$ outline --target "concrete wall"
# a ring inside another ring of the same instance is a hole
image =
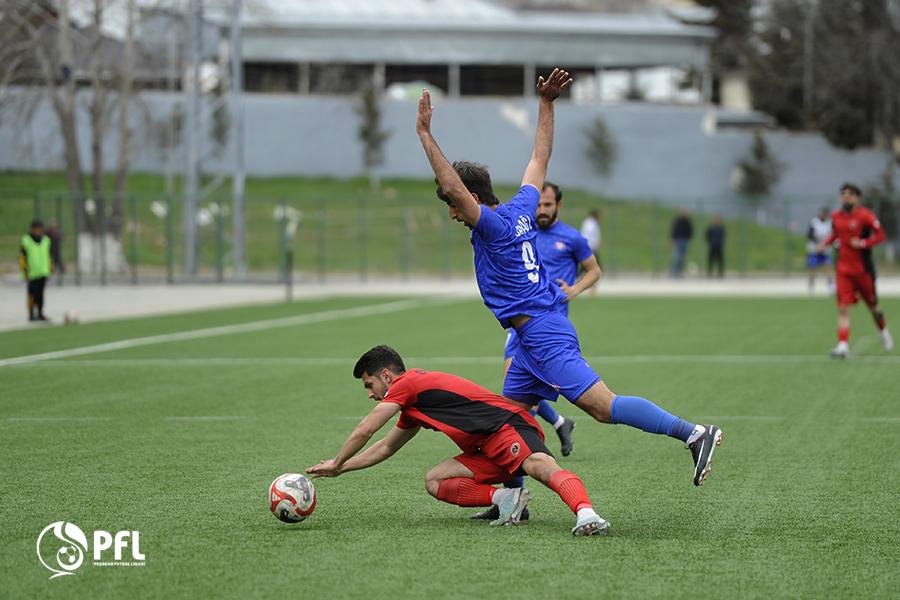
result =
[[[749,154],[752,134],[740,131],[704,133],[703,122],[710,108],[701,106],[681,107],[635,103],[589,106],[561,103],[557,108],[557,132],[550,177],[565,186],[584,188],[622,197],[672,200],[731,197],[730,176],[736,161]],[[281,95],[246,95],[246,163],[249,176],[301,175],[354,176],[362,173],[361,150],[357,137],[359,118],[354,111],[355,98]],[[496,182],[517,183],[531,152],[538,101],[526,99],[461,99],[436,101],[433,130],[449,159],[477,160],[488,165]],[[766,133],[771,149],[784,166],[784,175],[775,192],[786,197],[833,197],[844,179],[864,183],[876,181],[885,163],[884,155],[874,151],[847,152],[834,149],[818,134]],[[0,169],[46,170],[63,168],[57,118],[49,103],[41,100],[28,120],[7,103],[0,117]],[[378,170],[384,176],[430,178],[431,173],[414,131],[416,105],[412,102],[385,102],[383,127],[392,132],[386,147],[386,164]],[[164,173],[167,164],[153,134],[180,99],[165,93],[144,93],[133,111],[136,134],[134,170]],[[619,159],[609,179],[598,177],[585,155],[586,132],[596,117],[603,116],[618,145]],[[89,166],[89,131],[86,111],[82,111],[79,122],[82,159]],[[104,152],[110,169],[115,165],[115,132],[113,128]],[[228,169],[228,151],[223,159],[209,158],[207,170]],[[175,158],[181,170],[182,153]]]

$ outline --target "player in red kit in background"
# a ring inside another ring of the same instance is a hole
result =
[[[840,242],[836,266],[837,300],[839,312],[838,323],[838,344],[831,353],[833,357],[844,358],[848,357],[850,326],[849,309],[861,298],[867,305],[879,329],[885,350],[890,351],[893,347],[893,341],[887,328],[884,315],[878,304],[875,282],[875,272],[870,249],[885,240],[885,234],[875,214],[870,210],[860,205],[861,191],[855,184],[846,183],[840,188],[842,208],[832,213],[832,234],[820,243],[817,251],[822,252],[836,241]]]

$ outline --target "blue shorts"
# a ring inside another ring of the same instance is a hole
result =
[[[533,318],[515,331],[518,344],[504,382],[503,395],[510,399],[530,404],[537,404],[543,399],[554,399],[561,394],[573,403],[588,389],[601,379],[582,357],[576,330],[565,316],[554,311]]]
[[[507,338],[504,349],[504,360],[512,358],[518,352],[519,346],[519,340],[515,328],[509,328]]]
[[[831,261],[831,256],[827,253],[823,253],[819,254],[815,253],[808,253],[807,258],[807,269],[813,269],[828,265]]]

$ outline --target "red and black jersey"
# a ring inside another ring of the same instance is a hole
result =
[[[829,245],[836,240],[840,242],[836,270],[839,273],[858,275],[865,273],[874,274],[874,267],[872,261],[870,248],[885,240],[885,234],[875,214],[867,208],[857,206],[851,211],[837,210],[832,213],[832,234],[824,240],[824,244]],[[862,240],[864,248],[853,248],[850,241],[855,238]]]
[[[401,405],[401,416],[397,423],[398,428],[409,429],[419,426],[439,431],[447,435],[465,452],[472,452],[479,448],[483,440],[509,423],[515,426],[524,422],[540,431],[538,424],[528,411],[511,403],[504,398],[464,378],[440,372],[432,372],[419,369],[410,369],[394,381],[382,401]]]

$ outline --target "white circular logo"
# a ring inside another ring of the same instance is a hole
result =
[[[87,539],[83,531],[74,523],[59,521],[49,525],[42,530],[37,540],[36,548],[38,557],[42,565],[54,573],[49,579],[64,575],[72,575],[82,565],[87,548]],[[52,530],[53,536],[46,535]]]

